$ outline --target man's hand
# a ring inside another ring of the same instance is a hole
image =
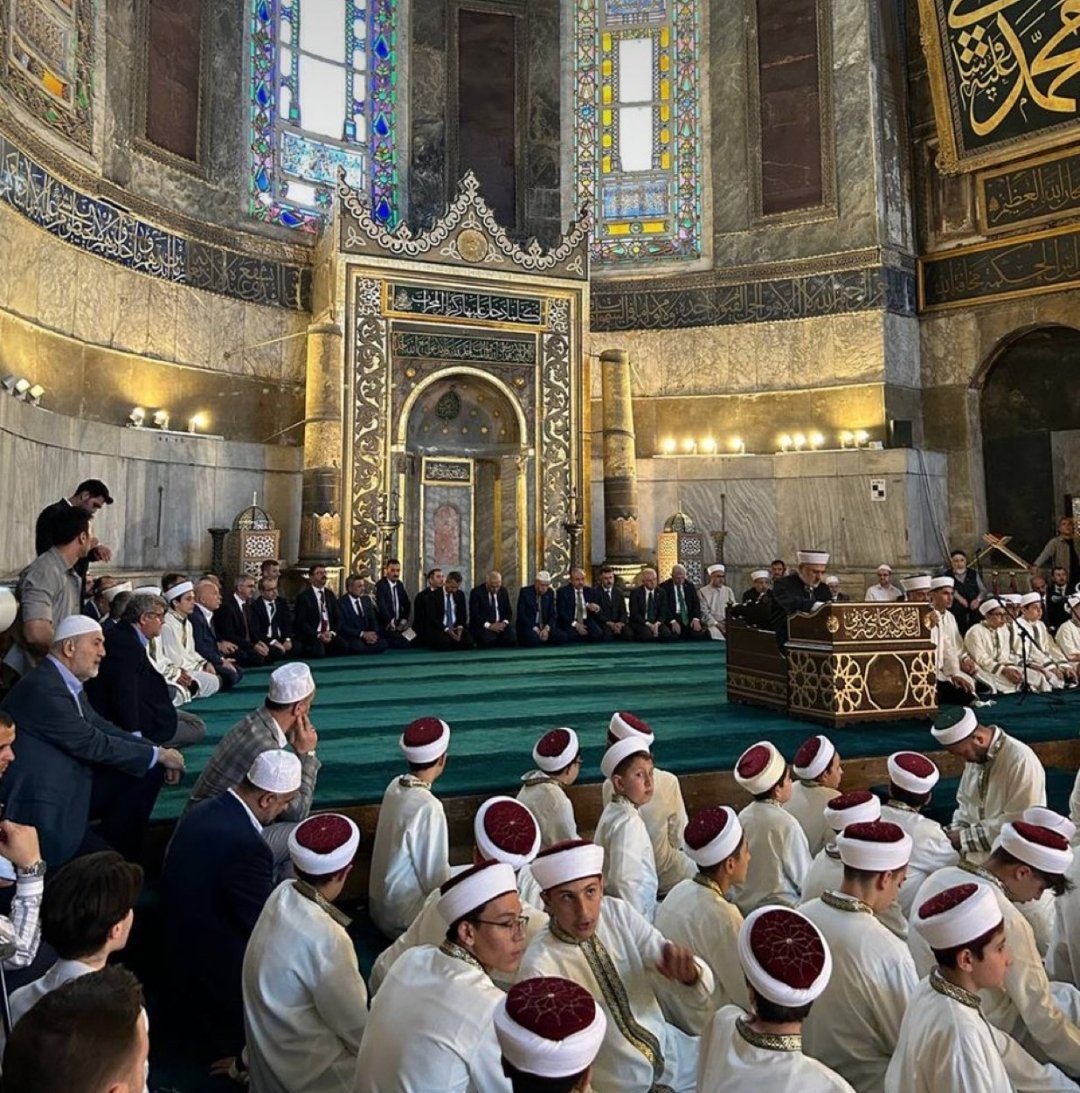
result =
[[[702,624],[700,620],[695,618],[696,619],[691,620],[690,627],[694,632],[700,632],[702,629]]]
[[[181,669],[178,676],[178,682],[185,687],[190,687],[193,682],[193,677],[186,670]]]
[[[299,755],[305,755],[315,751],[318,743],[318,734],[306,713],[299,715],[296,723],[286,735],[295,752]]]
[[[659,622],[654,622],[652,623],[646,623],[648,628],[654,637],[658,637],[659,631]]]
[[[262,641],[254,643],[253,648],[256,653],[264,658],[269,655],[269,646]]]
[[[319,633],[318,640],[324,644],[328,644],[333,640],[334,632],[327,630]]]
[[[500,633],[504,632],[508,625],[508,623],[505,619],[500,621],[489,624],[489,629],[494,632]]]
[[[960,830],[952,829],[946,831],[947,837],[954,848],[959,849],[961,845],[961,835]]]
[[[236,653],[238,649],[236,644],[228,641],[220,641],[216,644],[219,650],[223,655],[230,655]]]
[[[98,543],[93,547],[88,556],[91,561],[109,562],[112,558],[112,550],[103,544]]]
[[[367,644],[371,645],[376,643],[379,639],[377,633],[373,631],[366,631],[361,633],[361,639]]]
[[[700,970],[697,964],[693,953],[687,948],[669,941],[664,944],[662,959],[657,965],[657,970],[667,978],[675,980],[689,986],[695,984],[700,976]]]
[[[158,754],[158,764],[164,767],[168,771],[176,771],[182,774],[186,768],[186,761],[181,752],[173,748],[160,748]]]
[[[550,628],[545,626],[541,628],[536,628],[540,642],[547,642],[549,638]]]
[[[598,613],[600,610],[600,604],[593,602],[587,602],[586,605],[586,611],[590,613]]]
[[[573,625],[574,630],[581,636],[586,636],[588,632],[587,628],[583,622],[575,622]]]
[[[975,693],[975,688],[969,678],[963,675],[955,675],[951,677],[952,683],[959,688],[969,693]]]
[[[677,635],[681,634],[682,628],[680,622],[676,619],[672,619],[671,623],[669,624],[671,628],[673,633]]]
[[[1019,683],[1024,679],[1023,674],[1019,669],[1008,667],[1003,667],[1002,673],[1008,681],[1015,683]]]
[[[38,835],[35,827],[21,824],[6,819],[0,822],[0,855],[7,859],[17,868],[26,868],[41,860],[41,855]]]
[[[975,675],[978,669],[976,664],[970,657],[962,656],[959,661],[961,670],[970,675]]]

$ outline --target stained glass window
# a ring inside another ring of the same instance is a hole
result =
[[[397,173],[393,137],[396,96],[396,0],[253,0],[251,47],[252,216],[287,227],[316,230],[330,210],[339,168],[352,186],[370,191],[375,216],[390,227],[396,222]]]
[[[595,216],[593,260],[599,264],[700,258],[702,230],[700,149],[701,145],[699,0],[579,0],[575,47],[575,124],[578,202],[590,204]]]

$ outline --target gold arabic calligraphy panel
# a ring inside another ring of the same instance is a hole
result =
[[[927,59],[940,143],[939,165],[946,173],[988,165],[1075,140],[1080,84],[1080,2],[1070,0],[919,0],[923,47]]]

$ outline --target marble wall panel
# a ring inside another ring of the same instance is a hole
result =
[[[112,346],[116,335],[117,325],[117,288],[120,271],[117,267],[80,252],[77,263],[77,295],[73,326],[70,332],[77,340],[100,346]],[[19,312],[32,321],[35,313]],[[12,310],[19,311],[13,304]]]
[[[175,341],[176,359],[204,368],[212,367],[211,356],[211,338],[212,316],[219,303],[217,298],[193,289],[181,288],[176,290],[176,322]]]
[[[75,304],[79,289],[77,277],[77,262],[78,252],[71,248],[56,248],[51,255],[48,267],[39,270],[38,281],[37,316],[41,324],[52,329],[66,332],[71,330],[74,324]]]
[[[147,355],[173,361],[177,356],[177,332],[180,295],[173,286],[150,280],[147,316]]]
[[[116,316],[116,325],[112,344],[116,348],[137,354],[146,354],[149,350],[149,318],[151,279],[140,274],[121,269],[117,273],[114,285]]]

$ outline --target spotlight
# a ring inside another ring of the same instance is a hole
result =
[[[796,451],[800,451],[806,446],[806,439],[804,434],[800,433],[796,433],[792,438],[794,447]]]
[[[208,425],[208,417],[203,413],[198,413],[189,419],[188,426],[189,432],[193,434],[201,431],[205,431]]]
[[[692,438],[687,438],[683,440],[682,449],[685,454],[693,454],[696,450],[696,441]]]
[[[854,444],[854,434],[850,431],[845,430],[839,434],[839,438],[841,449],[843,449]]]
[[[40,406],[41,399],[45,392],[45,388],[39,384],[34,384],[27,392],[27,397],[26,401],[31,405],[36,406]]]
[[[788,452],[792,447],[793,442],[791,436],[787,434],[784,434],[779,437],[779,443],[781,451]]]
[[[9,374],[0,381],[0,387],[9,394],[14,395],[16,384],[18,381],[18,377],[13,374]]]
[[[745,442],[739,437],[734,437],[729,441],[729,446],[732,451],[739,454],[744,454],[746,450]]]
[[[812,449],[818,449],[824,444],[824,436],[819,432],[815,432],[810,435],[810,445]]]
[[[661,446],[661,450],[663,454],[672,454],[676,452],[677,444],[674,438],[669,437],[663,440]]]
[[[857,445],[861,445],[867,443],[869,439],[868,431],[860,429],[854,433],[854,439]]]
[[[146,413],[145,409],[140,406],[134,406],[128,417],[128,423],[129,427],[139,428],[143,427],[145,421]]]
[[[170,416],[167,410],[163,409],[159,409],[153,413],[153,424],[160,429],[168,429]]]
[[[31,388],[31,382],[23,376],[16,381],[14,388],[14,392],[17,397],[22,397]]]
[[[703,439],[700,445],[701,451],[706,454],[712,454],[716,452],[717,448],[716,440],[711,436]]]

